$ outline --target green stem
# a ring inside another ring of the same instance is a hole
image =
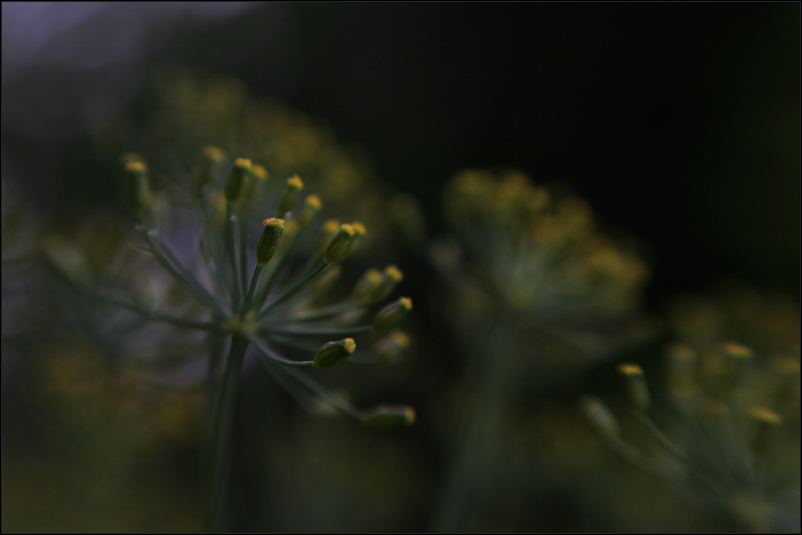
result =
[[[269,329],[267,328],[260,330],[260,334],[268,336],[282,336],[286,337],[299,336],[303,337],[312,336],[327,336],[334,337],[343,336],[347,337],[362,334],[366,334],[372,332],[372,325],[339,328],[323,329],[298,329],[288,330],[278,329]]]
[[[306,287],[315,281],[332,268],[339,264],[339,262],[335,262],[330,264],[322,264],[305,278],[267,306],[259,315],[259,319],[264,319],[273,310],[284,303]]]
[[[157,238],[158,232],[153,229],[148,230],[146,227],[139,227],[144,238],[148,243],[152,252],[157,259],[176,281],[181,286],[201,304],[208,308],[216,315],[218,319],[225,318],[223,310],[219,307],[214,298],[171,253],[168,248],[162,246]]]
[[[239,380],[245,354],[249,344],[248,339],[239,334],[234,334],[227,359],[225,372],[213,419],[210,447],[207,467],[209,472],[208,477],[208,494],[206,527],[208,532],[224,532],[224,515],[228,492],[228,479],[230,464],[230,444]]]
[[[297,367],[312,367],[314,362],[315,361],[294,361],[283,357],[273,351],[268,347],[264,345],[256,338],[250,338],[251,342],[257,350],[257,357],[264,362],[264,359],[269,359],[283,365]]]
[[[496,442],[494,427],[503,394],[505,382],[509,377],[510,361],[515,355],[510,354],[511,339],[514,333],[514,319],[503,310],[494,327],[488,348],[480,358],[475,374],[481,382],[473,407],[470,413],[461,447],[449,472],[443,488],[432,531],[436,532],[455,533],[461,530],[470,496],[477,488],[485,483],[482,470],[489,461]]]
[[[215,323],[193,321],[170,315],[151,311],[130,303],[111,297],[102,295],[84,287],[79,287],[78,290],[92,299],[102,303],[119,307],[133,312],[148,320],[165,322],[177,326],[190,328],[212,332],[219,333],[223,332],[219,325]]]
[[[284,321],[275,324],[280,325],[286,323],[313,322],[338,316],[350,312],[368,307],[373,303],[367,300],[352,301],[352,299],[326,307],[321,307],[314,312],[304,315],[293,316]]]
[[[240,274],[238,250],[238,219],[234,212],[230,202],[227,207],[227,217],[225,233],[225,239],[229,260],[232,278],[233,298],[232,306],[236,311],[240,308],[244,292]]]
[[[251,305],[253,298],[255,290],[259,285],[262,275],[264,269],[264,265],[260,266],[257,265],[254,270],[253,276],[252,276],[247,296],[246,297],[243,309],[247,312]]]

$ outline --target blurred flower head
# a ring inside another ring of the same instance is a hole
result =
[[[479,329],[490,315],[504,309],[519,319],[523,330],[540,334],[539,346],[553,345],[547,353],[566,352],[553,343],[557,339],[565,341],[590,357],[605,354],[615,345],[616,330],[636,311],[648,270],[631,245],[611,237],[596,229],[591,210],[587,203],[575,197],[557,195],[549,189],[532,185],[528,177],[518,172],[494,173],[482,170],[468,170],[457,174],[445,187],[445,214],[450,236],[433,247],[432,254],[447,284],[453,288],[454,302],[449,308],[452,315]]]

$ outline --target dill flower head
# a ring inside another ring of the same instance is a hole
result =
[[[207,147],[218,147],[228,154],[242,156],[260,164],[266,180],[283,180],[298,174],[309,189],[325,199],[327,213],[364,222],[371,230],[364,240],[372,245],[372,256],[390,253],[378,237],[385,235],[390,223],[385,213],[386,202],[374,178],[369,159],[360,148],[341,146],[328,127],[270,98],[252,99],[246,86],[236,78],[195,70],[167,67],[157,72],[146,112],[139,116],[120,117],[98,134],[97,141],[112,158],[134,146],[159,172],[153,178],[161,183],[175,202],[186,203],[188,193],[193,191],[187,179],[196,169],[199,154]],[[202,176],[197,186],[203,188],[209,174]],[[258,197],[262,192],[257,189],[254,193]]]
[[[467,170],[456,175],[447,185],[445,191],[445,214],[451,237],[433,248],[433,256],[447,283],[456,290],[457,301],[453,307],[465,322],[480,324],[492,311],[505,310],[521,320],[530,331],[534,325],[542,334],[578,345],[583,353],[597,356],[610,351],[611,330],[634,312],[648,274],[644,264],[631,247],[597,230],[590,207],[581,198],[556,196],[548,189],[532,185],[527,175],[516,172],[493,173],[483,170]]]
[[[601,402],[593,400],[587,404],[588,415],[604,438],[625,458],[659,476],[695,505],[718,510],[731,519],[737,529],[755,531],[798,531],[800,523],[799,509],[799,447],[800,397],[799,308],[790,301],[779,296],[762,294],[744,285],[732,283],[718,287],[708,295],[684,295],[674,300],[669,308],[669,321],[678,340],[666,347],[668,390],[673,406],[664,425],[669,431],[664,435],[648,417],[649,397],[643,373],[638,366],[630,364],[619,366],[626,382],[630,404],[636,418],[656,440],[654,456],[645,456],[603,425],[597,416]]]
[[[482,278],[485,286],[507,306],[520,310],[543,322],[562,322],[567,320],[590,318],[596,321],[621,315],[633,309],[647,274],[644,264],[634,253],[596,230],[590,208],[584,201],[573,197],[554,199],[547,189],[533,186],[524,174],[510,172],[495,176],[487,171],[466,171],[457,175],[447,186],[445,196],[446,219],[456,235],[474,278]]]
[[[369,231],[360,221],[343,224],[330,220],[321,225],[318,221],[323,202],[318,195],[309,195],[303,179],[295,174],[282,180],[270,176],[259,163],[243,158],[230,160],[221,148],[209,147],[203,150],[187,180],[191,206],[173,205],[169,195],[152,187],[150,167],[141,156],[129,154],[123,158],[124,178],[129,207],[139,222],[137,243],[113,254],[118,259],[110,263],[119,273],[96,275],[79,248],[65,239],[51,238],[44,247],[53,266],[80,293],[113,308],[125,310],[141,320],[174,327],[215,342],[231,336],[267,366],[295,396],[314,396],[372,426],[376,410],[362,411],[328,393],[325,388],[296,367],[330,368],[348,361],[379,362],[373,355],[387,352],[388,342],[381,337],[398,324],[412,307],[410,298],[401,298],[381,308],[403,276],[395,266],[389,266],[374,280],[331,303],[330,292],[335,294],[342,263],[352,255]],[[137,288],[154,280],[141,262],[161,268],[161,276],[170,282],[166,287],[181,294],[180,303],[166,303],[161,292],[148,295]],[[221,366],[218,344],[211,343],[208,370],[213,380]],[[369,350],[371,339],[377,339],[377,350]],[[412,414],[396,407],[397,413]],[[126,258],[138,254],[139,260]]]

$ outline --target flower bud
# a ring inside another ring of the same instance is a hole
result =
[[[319,212],[322,207],[322,203],[320,199],[317,195],[310,195],[305,200],[303,209],[299,215],[298,222],[301,228],[306,228],[316,214]]]
[[[152,197],[148,180],[148,169],[144,162],[137,160],[131,160],[125,165],[126,179],[126,201],[132,213],[138,217],[142,216],[151,203]]]
[[[240,195],[240,199],[245,202],[249,202],[258,198],[262,184],[266,182],[268,178],[268,172],[262,165],[253,165],[250,170],[248,177],[245,180]]]
[[[285,226],[284,220],[276,218],[268,218],[263,221],[265,227],[258,243],[256,251],[256,260],[257,266],[262,266],[269,262],[275,254]]]
[[[616,440],[620,437],[620,429],[617,421],[615,417],[606,405],[600,400],[593,396],[585,396],[581,403],[586,416],[595,429],[604,438]]]
[[[347,256],[346,252],[348,248],[348,244],[354,236],[355,232],[352,226],[344,223],[340,228],[338,233],[331,241],[325,253],[324,257],[325,263],[330,264],[345,259]]]
[[[253,165],[249,159],[240,158],[235,161],[234,165],[229,173],[224,186],[225,197],[228,203],[233,204],[239,199],[243,184],[250,173]]]
[[[345,362],[354,351],[356,347],[355,341],[351,338],[347,338],[342,340],[329,342],[323,345],[314,358],[313,367],[320,368],[329,368],[337,366]]]
[[[753,407],[748,412],[749,416],[757,422],[757,430],[752,443],[752,450],[757,457],[764,457],[769,449],[770,441],[772,434],[772,430],[782,424],[782,417],[775,412],[759,407]]]
[[[356,284],[351,298],[357,300],[365,300],[371,303],[377,303],[386,299],[403,279],[403,273],[394,265],[386,267],[383,273],[375,269],[369,269]]]
[[[650,395],[641,366],[625,363],[618,366],[618,370],[626,377],[629,403],[632,409],[640,413],[646,413],[650,407]]]
[[[219,148],[214,146],[207,146],[203,151],[201,159],[195,170],[194,177],[196,186],[198,191],[202,191],[204,186],[215,181],[221,166],[225,160],[226,156],[224,152]]]
[[[410,344],[410,339],[405,333],[399,330],[393,330],[388,335],[383,337],[376,342],[372,348],[370,354],[370,358],[373,362],[380,363],[394,363],[398,361],[403,351],[409,348]]]
[[[369,300],[369,297],[381,283],[383,279],[382,273],[378,270],[374,268],[371,268],[363,274],[363,275],[357,282],[352,293],[352,298],[355,300]]]
[[[357,246],[366,233],[366,227],[362,223],[358,222],[354,222],[350,225],[354,232],[353,236],[348,242],[345,250],[345,254],[344,258],[349,257],[355,251]]]
[[[318,253],[323,257],[332,241],[337,235],[340,229],[340,222],[334,219],[329,219],[322,224],[320,236],[317,247]]]
[[[416,416],[414,408],[404,405],[379,405],[366,412],[362,417],[362,424],[372,427],[383,429],[401,426],[402,425],[410,426],[414,423]]]
[[[278,209],[281,216],[292,210],[297,200],[299,193],[304,186],[303,181],[296,175],[288,179],[280,200]]]
[[[379,332],[387,330],[393,327],[405,317],[412,308],[412,301],[408,298],[401,298],[395,302],[390,304],[378,312],[375,317],[372,326],[372,332]]]

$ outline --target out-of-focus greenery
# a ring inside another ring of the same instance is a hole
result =
[[[416,304],[405,335],[391,341],[407,348],[393,367],[350,365],[309,374],[342,406],[372,406],[392,400],[416,406],[415,426],[392,430],[366,429],[315,397],[276,381],[252,359],[246,359],[232,438],[232,531],[425,531],[436,527],[478,531],[617,532],[799,530],[799,299],[761,291],[764,286],[795,289],[797,214],[788,200],[798,198],[798,74],[790,71],[799,29],[791,11],[721,13],[683,13],[679,31],[644,6],[572,7],[519,7],[520,18],[473,4],[451,12],[447,6],[388,9],[294,5],[301,48],[294,81],[276,85],[300,112],[276,99],[270,80],[286,75],[261,69],[267,54],[243,29],[264,33],[258,12],[181,41],[210,55],[199,62],[230,74],[172,66],[155,70],[148,92],[92,133],[94,146],[52,141],[35,147],[4,122],[4,174],[2,198],[3,531],[196,531],[203,528],[202,462],[208,437],[208,401],[200,389],[206,370],[197,364],[208,340],[191,332],[146,321],[78,295],[53,277],[40,252],[59,246],[68,271],[118,274],[114,282],[95,275],[90,281],[116,298],[129,297],[201,320],[203,311],[150,258],[129,245],[137,237],[115,203],[100,208],[84,203],[112,190],[121,154],[149,161],[157,212],[167,198],[185,208],[204,148],[212,144],[263,166],[274,185],[298,174],[324,201],[322,217],[364,222],[369,232],[333,290],[335,299],[348,297],[368,264],[397,265]],[[665,450],[631,407],[627,379],[615,371],[620,362],[638,363],[650,391],[650,421],[707,476],[700,477]],[[636,452],[634,466],[621,460],[589,423],[578,401],[589,392],[608,404],[620,437]],[[54,159],[63,163],[60,208],[28,201],[5,176],[36,185]],[[644,291],[652,300],[730,275],[747,276],[760,291],[739,284],[681,296],[660,312],[639,307]],[[725,450],[763,470],[764,486],[730,485],[744,467],[721,462]],[[452,513],[443,513],[463,452],[470,480]],[[507,165],[530,173],[469,171],[442,187],[458,168]],[[281,188],[266,188],[257,203],[275,205]],[[677,367],[690,354],[695,365],[683,384]],[[170,216],[160,223],[179,232],[190,219]],[[718,424],[741,426],[726,440],[716,438]],[[371,152],[337,141],[332,131],[372,148]],[[730,351],[753,355],[737,371]],[[572,185],[585,201],[551,184],[554,179]],[[595,221],[628,224],[621,233]],[[182,255],[194,247],[176,233]],[[231,58],[240,38],[247,53]],[[300,248],[310,254],[317,244],[312,238]],[[628,231],[651,248],[635,247]],[[472,426],[485,432],[466,442]],[[517,35],[533,35],[519,50]],[[501,36],[494,49],[486,36]]]
[[[800,320],[798,307],[783,296],[764,295],[744,285],[730,283],[719,287],[709,296],[686,295],[676,298],[669,310],[670,325],[679,341],[667,347],[667,388],[672,406],[663,417],[668,431],[663,433],[650,417],[650,398],[642,370],[635,364],[623,364],[620,369],[626,377],[630,407],[636,419],[652,437],[655,453],[645,454],[622,439],[615,419],[600,400],[588,398],[585,409],[601,435],[620,456],[665,482],[682,498],[702,510],[718,513],[729,520],[734,529],[753,532],[792,532],[800,529],[800,443],[798,430],[800,422]]]

